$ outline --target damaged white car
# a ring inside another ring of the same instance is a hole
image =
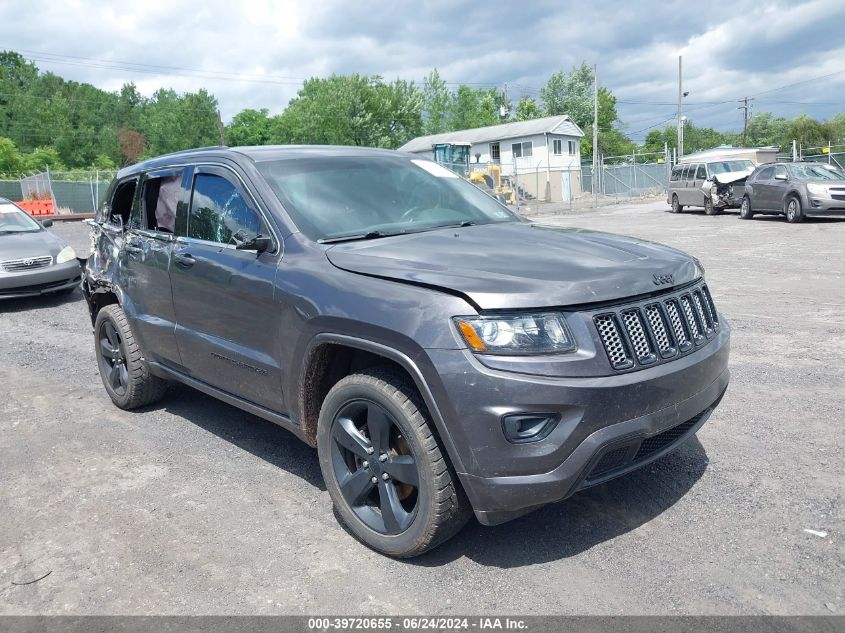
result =
[[[740,159],[681,164],[673,167],[670,179],[667,201],[672,213],[679,213],[686,207],[703,207],[707,215],[715,215],[728,208],[739,208],[744,192],[745,182],[756,166],[751,160]]]

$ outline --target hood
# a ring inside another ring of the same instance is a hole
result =
[[[482,310],[550,307],[596,303],[650,293],[692,281],[701,273],[693,258],[675,249],[634,238],[580,229],[553,227],[515,222],[438,230],[407,235],[338,244],[329,248],[326,254],[332,264],[347,271],[445,289],[463,295]],[[672,275],[672,283],[658,285],[656,276]]]
[[[47,230],[34,232],[0,234],[0,260],[16,259],[33,256],[51,255],[55,257],[64,246],[63,242]]]
[[[741,170],[743,171],[727,172],[719,174],[713,176],[713,180],[722,184],[730,184],[746,178],[753,172],[750,170]]]

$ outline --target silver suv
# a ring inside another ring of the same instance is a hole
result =
[[[702,207],[708,215],[716,215],[726,208],[739,208],[744,192],[744,183],[754,169],[753,161],[736,159],[680,164],[674,166],[671,173],[667,201],[673,214],[682,212],[685,206]]]

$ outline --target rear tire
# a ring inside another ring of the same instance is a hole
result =
[[[739,217],[744,220],[748,220],[753,219],[754,213],[751,207],[750,199],[746,194],[743,198],[741,203]]]
[[[320,466],[329,493],[339,516],[354,536],[369,547],[391,557],[406,558],[422,554],[455,535],[464,526],[470,515],[469,503],[434,433],[426,407],[413,384],[404,376],[388,368],[373,368],[342,378],[328,393],[323,403],[318,421],[317,442]]]
[[[677,194],[673,194],[671,203],[670,212],[676,214],[682,212],[684,208],[682,204],[681,206],[678,199]]]
[[[791,195],[786,199],[784,208],[787,222],[792,223],[798,223],[802,222],[805,216],[802,208],[800,199],[796,195]]]
[[[95,351],[102,380],[105,388],[113,403],[119,408],[128,410],[148,405],[158,401],[165,393],[168,383],[150,373],[140,348],[135,340],[124,311],[119,305],[113,304],[104,307],[98,312],[95,322]]]
[[[706,215],[711,215],[709,216],[718,215],[721,213],[721,209],[716,208],[713,203],[712,198],[706,196],[704,203],[704,208]]]

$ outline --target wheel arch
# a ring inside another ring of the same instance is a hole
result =
[[[89,311],[91,322],[93,326],[100,311],[108,305],[116,304],[123,307],[124,301],[122,292],[110,283],[102,283],[92,286],[88,279],[83,285],[83,291]]]
[[[381,343],[344,334],[320,333],[311,339],[305,351],[297,389],[297,399],[301,436],[311,447],[316,445],[317,422],[322,403],[331,387],[345,376],[361,368],[379,365],[386,365],[394,367],[409,378],[418,390],[434,423],[436,432],[451,460],[453,467],[461,472],[462,465],[443,417],[431,390],[418,364],[406,353]]]

